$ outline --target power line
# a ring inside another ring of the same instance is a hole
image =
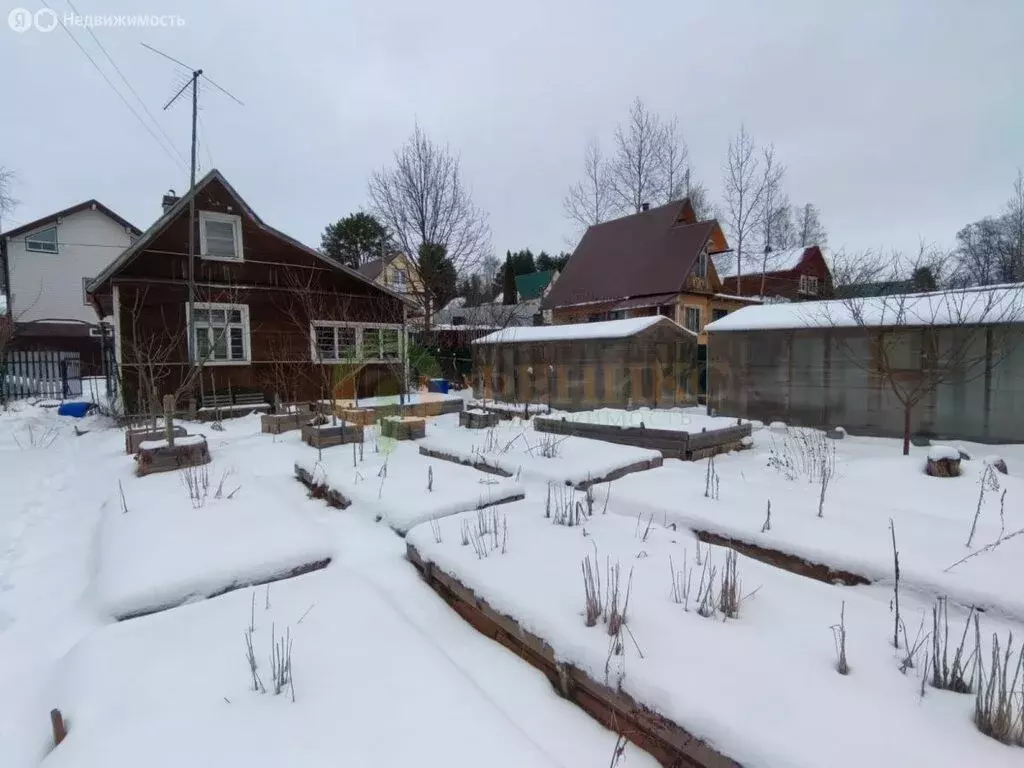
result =
[[[92,30],[91,26],[86,25],[86,30],[135,98],[171,148],[183,163],[187,162],[176,146],[174,142],[151,112],[145,102],[137,92],[99,39]],[[82,15],[71,0],[65,0],[77,17]]]
[[[175,164],[182,164],[182,161],[175,157],[161,141],[156,134],[117,88],[111,80],[89,53],[62,22],[60,26],[97,71],[122,102],[167,155]],[[56,15],[56,13],[46,0],[41,0],[44,6]]]
[[[202,131],[200,135],[202,139],[201,143],[203,148],[206,153],[209,164],[211,169],[216,167],[212,155],[212,149],[210,146],[208,138],[208,132],[206,128],[200,112],[198,116],[199,123]]]

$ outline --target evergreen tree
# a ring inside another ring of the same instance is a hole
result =
[[[506,262],[504,269],[503,290],[503,304],[510,305],[517,303],[517,293],[515,283],[515,276],[513,260],[510,251],[507,255]]]
[[[418,256],[420,275],[433,312],[444,306],[456,295],[456,286],[457,278],[455,266],[442,245],[424,243],[420,247]]]
[[[322,253],[350,267],[357,268],[365,263],[389,254],[394,247],[389,231],[371,214],[358,212],[327,226],[322,236],[320,249]]]

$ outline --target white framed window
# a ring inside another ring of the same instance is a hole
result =
[[[689,330],[695,333],[701,333],[701,308],[693,306],[684,306],[684,327]]]
[[[217,259],[235,261],[243,261],[243,245],[242,240],[241,217],[237,215],[205,211],[199,211],[200,229],[200,255],[206,259]]]
[[[195,303],[192,320],[194,360],[205,365],[221,365],[244,364],[251,362],[251,351],[249,313],[248,305],[241,304],[204,303]]]
[[[314,321],[311,325],[311,357],[313,361],[326,363],[377,362],[393,362],[401,359],[404,340],[401,326],[397,325],[368,323],[356,323],[341,321]]]
[[[803,274],[799,276],[799,293],[803,294],[818,295],[818,279],[816,276]]]
[[[59,250],[56,226],[50,226],[25,236],[25,248],[28,251],[56,254]]]

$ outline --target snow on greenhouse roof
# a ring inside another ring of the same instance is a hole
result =
[[[571,340],[625,338],[645,330],[662,321],[675,324],[667,317],[656,315],[636,318],[585,323],[523,327],[510,327],[497,331],[472,342],[474,344],[487,344],[521,342],[566,341]]]

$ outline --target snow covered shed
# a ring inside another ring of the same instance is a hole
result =
[[[708,404],[720,414],[800,425],[827,427],[840,425],[855,433],[893,437],[921,434],[989,442],[1024,442],[1024,283],[947,291],[863,297],[829,301],[774,304],[745,308],[709,324]]]
[[[697,393],[697,336],[666,317],[651,316],[610,321],[544,326],[505,328],[473,341],[473,382],[481,396],[512,402],[546,402],[554,409],[575,410],[633,405],[666,406],[694,402],[691,393]]]

